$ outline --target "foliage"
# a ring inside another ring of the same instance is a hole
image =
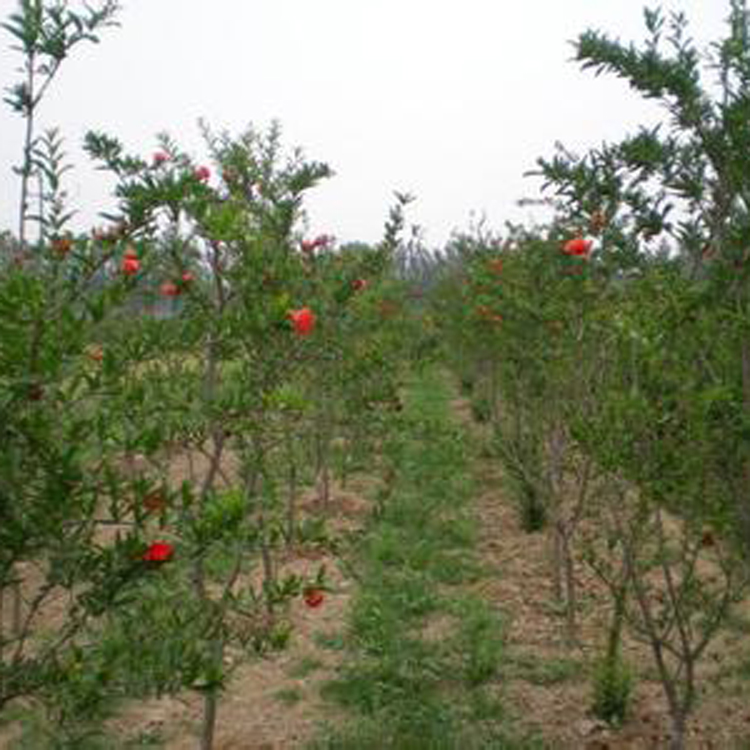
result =
[[[552,224],[532,231],[509,227],[505,241],[479,231],[456,239],[445,255],[435,303],[445,321],[442,330],[462,381],[472,382],[472,401],[489,403],[497,450],[525,508],[538,497],[549,518],[556,593],[565,597],[569,637],[574,638],[576,599],[573,548],[578,547],[617,601],[624,595],[623,616],[631,633],[651,648],[673,721],[673,747],[682,747],[686,719],[694,704],[697,661],[747,587],[749,445],[747,441],[750,348],[747,329],[748,163],[748,14],[743,1],[732,1],[726,38],[713,45],[707,59],[693,45],[684,15],[646,10],[647,41],[639,47],[587,30],[576,40],[576,57],[582,67],[623,77],[638,94],[661,103],[668,114],[663,124],[577,156],[559,144],[553,158],[539,160],[537,171],[558,212]],[[609,659],[598,673],[598,704],[607,715],[623,713],[629,687],[617,660]],[[705,59],[717,81],[711,86],[703,82]]]
[[[592,709],[594,716],[615,726],[621,726],[628,716],[632,697],[633,681],[632,673],[619,655],[615,660],[602,660],[595,665],[593,678],[594,694]]]
[[[67,0],[52,2],[45,0],[18,0],[17,11],[10,14],[2,26],[13,38],[13,49],[23,55],[22,80],[10,87],[4,101],[26,121],[22,164],[16,171],[21,177],[21,188],[19,218],[19,241],[23,247],[26,239],[26,223],[28,219],[29,179],[37,173],[42,181],[51,180],[52,193],[57,194],[55,181],[61,172],[55,168],[49,170],[50,158],[55,159],[55,149],[50,147],[55,137],[48,135],[46,139],[47,159],[34,132],[37,111],[44,96],[69,53],[82,42],[98,43],[100,30],[115,25],[120,6],[117,0],[104,0],[97,5],[85,5],[85,12],[71,11]],[[37,216],[38,220],[44,230],[44,216]],[[41,198],[43,204],[47,197],[43,192]],[[40,144],[45,150],[45,141]]]

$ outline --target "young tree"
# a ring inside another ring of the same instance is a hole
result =
[[[631,517],[617,522],[614,535],[617,558],[624,561],[625,573],[609,577],[613,593],[622,591],[623,574],[636,604],[623,608],[634,632],[647,640],[655,659],[673,722],[672,747],[684,747],[687,718],[695,701],[695,664],[720,626],[730,604],[746,589],[750,538],[750,447],[746,427],[750,410],[750,341],[749,320],[750,164],[750,21],[744,0],[731,1],[727,37],[711,47],[709,71],[716,81],[706,84],[701,55],[688,34],[684,14],[665,15],[659,10],[644,11],[649,37],[641,48],[616,41],[601,32],[587,31],[576,41],[576,56],[584,68],[617,74],[645,98],[660,101],[669,116],[662,125],[576,157],[560,147],[554,159],[538,161],[547,188],[554,190],[567,222],[581,231],[589,230],[600,239],[593,259],[609,292],[595,323],[608,355],[601,359],[603,386],[594,408],[574,419],[574,433],[582,448],[629,487],[621,497]],[[662,255],[648,251],[656,238],[662,241]]]
[[[29,183],[32,176],[42,166],[35,153],[37,146],[35,131],[37,113],[43,98],[72,49],[82,42],[98,42],[98,31],[115,24],[120,7],[117,0],[104,0],[96,5],[85,5],[85,12],[70,10],[68,0],[18,0],[18,8],[2,25],[14,38],[13,48],[24,56],[20,71],[22,79],[10,88],[4,101],[25,120],[22,160],[16,171],[21,177],[18,238],[22,248],[26,241],[26,227],[29,209]]]

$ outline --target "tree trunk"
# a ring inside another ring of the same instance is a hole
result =
[[[289,547],[293,546],[296,536],[297,518],[297,468],[294,453],[293,443],[291,435],[287,430],[286,439],[287,444],[288,480],[287,517],[286,521],[287,531],[287,544]]]
[[[329,502],[329,487],[327,467],[327,436],[325,433],[325,419],[319,414],[317,421],[317,427],[315,439],[316,459],[316,479],[318,500],[327,511]]]
[[[26,81],[29,107],[26,117],[26,124],[24,140],[24,153],[21,180],[21,190],[19,212],[19,242],[22,253],[25,245],[26,220],[28,205],[28,185],[31,172],[32,158],[32,145],[34,126],[35,103],[34,74],[36,66],[36,56],[32,53],[28,60],[27,83]]]
[[[561,521],[557,519],[552,528],[553,537],[552,544],[552,562],[553,568],[552,573],[553,581],[553,594],[556,602],[561,603],[564,601],[563,583],[563,545],[562,532],[560,528]]]
[[[1,711],[5,695],[4,672],[3,668],[4,664],[5,648],[4,649],[5,629],[4,623],[5,605],[5,587],[0,584],[0,711]]]
[[[12,605],[12,635],[16,638],[20,637],[22,626],[22,605],[21,582],[20,578],[15,578],[12,584],[12,590],[13,596]]]
[[[687,718],[685,711],[681,709],[675,709],[670,711],[670,716],[672,725],[672,729],[669,742],[669,750],[684,750],[685,746]]]
[[[738,498],[738,506],[737,510],[741,527],[746,555],[750,556],[750,450],[746,449],[743,464],[742,497]],[[743,410],[746,419],[750,419],[750,340],[744,338],[741,346],[742,374]]]
[[[204,693],[204,707],[201,734],[201,750],[212,750],[214,743],[220,693],[219,685],[209,684]],[[214,662],[215,670],[212,678],[223,669],[224,649],[224,642],[221,636],[217,634],[210,644],[212,661]]]
[[[218,707],[218,691],[214,687],[205,691],[204,698],[204,708],[201,735],[201,750],[212,750],[214,741],[215,730]]]
[[[570,546],[570,540],[565,531],[561,531],[562,539],[561,538],[563,559],[565,574],[565,600],[566,622],[566,639],[569,646],[574,645],[577,639],[577,591],[576,587],[574,563]]]

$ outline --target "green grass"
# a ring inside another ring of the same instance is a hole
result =
[[[320,648],[331,651],[341,651],[346,647],[344,635],[338,632],[316,632],[313,636],[313,642]]]
[[[507,659],[503,669],[503,674],[509,677],[520,679],[536,685],[548,686],[568,681],[576,681],[588,678],[588,671],[580,660],[570,658],[550,659],[544,659],[527,656],[516,655]]]
[[[441,375],[427,370],[410,386],[405,408],[383,449],[387,460],[397,473],[395,483],[355,548],[351,563],[360,585],[350,609],[344,643],[347,654],[336,678],[323,685],[322,695],[348,709],[352,720],[344,727],[325,732],[313,748],[420,748],[529,747],[535,743],[513,739],[498,696],[488,689],[498,677],[503,659],[503,628],[498,613],[485,602],[457,588],[483,575],[473,555],[476,528],[468,505],[473,491],[467,438],[449,417],[448,404],[451,394]]]
[[[9,750],[95,750],[105,750],[112,747],[111,741],[105,735],[98,722],[93,722],[92,726],[85,726],[79,722],[74,728],[61,728],[59,724],[46,717],[43,711],[24,708],[7,712],[6,723],[17,722],[19,727],[18,734],[5,747]]]

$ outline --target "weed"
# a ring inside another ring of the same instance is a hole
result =
[[[473,582],[479,579],[482,575],[481,567],[474,561],[462,554],[458,554],[444,553],[436,559],[432,570],[435,580],[442,584],[449,585],[455,585]]]
[[[340,547],[340,542],[331,535],[326,528],[326,518],[304,518],[298,524],[296,532],[297,542],[300,544],[313,546],[333,552],[337,553]]]
[[[473,398],[471,401],[471,410],[474,420],[479,423],[484,423],[488,422],[491,416],[491,406],[489,401],[484,398]]]
[[[331,632],[327,633],[321,632],[316,632],[313,636],[313,640],[316,645],[323,649],[331,651],[341,651],[345,648],[346,644],[343,634],[336,632]]]
[[[123,750],[136,750],[139,748],[155,748],[162,747],[164,743],[164,738],[159,727],[155,727],[141,731],[134,737],[126,741],[123,746]]]
[[[469,376],[465,376],[461,378],[460,388],[462,395],[469,395],[473,392],[475,384],[474,379]]]
[[[561,658],[555,659],[546,659],[516,655],[508,658],[505,665],[504,674],[522,679],[532,684],[547,686],[570,680],[579,679],[583,673],[583,666],[578,660]]]
[[[633,686],[633,678],[632,673],[621,657],[613,659],[602,659],[595,665],[593,678],[594,690],[592,713],[598,718],[614,726],[621,726],[626,719],[630,705]]]
[[[545,528],[547,521],[547,509],[544,502],[535,488],[525,482],[520,488],[517,497],[521,525],[524,531],[528,533],[533,533],[541,530]]]
[[[457,639],[457,645],[462,656],[464,679],[471,685],[478,685],[487,681],[494,677],[500,664],[503,644],[501,627],[497,617],[484,602],[477,600],[469,600],[464,603],[464,616],[461,622]]]

